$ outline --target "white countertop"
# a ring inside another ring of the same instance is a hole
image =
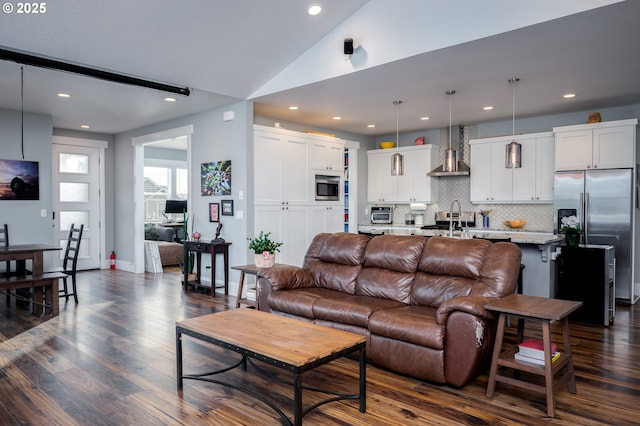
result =
[[[500,229],[469,228],[469,233],[471,237],[495,239],[510,238],[512,243],[521,244],[547,244],[564,241],[564,237],[556,235],[549,231],[529,229],[524,230]],[[411,225],[392,225],[360,225],[358,228],[360,232],[382,233],[386,234],[405,235],[438,236],[449,236],[449,230],[422,230],[421,226]],[[454,237],[460,238],[462,234],[458,231],[454,233]]]

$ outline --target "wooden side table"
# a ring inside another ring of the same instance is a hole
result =
[[[241,304],[244,304],[253,307],[257,309],[257,301],[251,301],[246,298],[242,298],[245,276],[245,274],[253,275],[256,276],[260,268],[253,264],[247,264],[249,265],[232,266],[231,269],[238,270],[241,272],[239,282],[237,295],[236,299],[236,303],[235,307],[239,308]]]
[[[184,253],[183,257],[184,261],[184,270],[187,270],[188,260],[190,251],[195,253],[196,278],[195,281],[188,280],[189,275],[183,273],[183,283],[185,290],[190,286],[199,287],[209,289],[209,286],[202,285],[201,278],[201,254],[208,253],[211,257],[212,283],[210,289],[212,296],[215,296],[216,258],[216,254],[222,254],[224,263],[224,294],[228,295],[229,246],[233,243],[227,242],[223,242],[183,241]]]
[[[501,382],[546,394],[547,411],[548,417],[554,417],[555,413],[554,396],[554,387],[566,381],[570,392],[576,394],[576,387],[573,362],[571,353],[568,315],[580,307],[582,302],[545,298],[518,294],[515,294],[487,303],[485,309],[500,313],[487,390],[487,397],[492,399],[495,389],[496,382]],[[544,351],[544,366],[515,360],[514,355],[518,350],[517,344],[503,352],[502,348],[507,315],[518,319],[517,343],[521,343],[523,339],[525,321],[532,321],[540,323],[542,327]],[[560,321],[562,326],[563,351],[560,357],[552,364],[550,325],[552,321]],[[543,376],[546,384],[542,386],[518,379],[517,371],[524,371]],[[516,371],[513,377],[500,374],[499,367],[509,368]]]

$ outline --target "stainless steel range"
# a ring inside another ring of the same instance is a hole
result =
[[[453,223],[453,229],[461,229],[465,227],[475,227],[475,212],[471,211],[454,212],[442,211],[435,213],[435,224],[422,226],[421,229],[434,229],[449,230],[450,223]]]

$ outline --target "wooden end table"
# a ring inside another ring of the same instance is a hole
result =
[[[253,275],[256,276],[258,272],[261,268],[253,264],[248,264],[246,265],[232,266],[231,269],[238,270],[241,272],[239,282],[236,300],[235,308],[239,308],[241,304],[244,304],[258,309],[258,301],[251,301],[246,298],[242,297],[244,285],[245,278],[245,274]],[[276,267],[280,265],[276,263],[271,267]]]
[[[554,417],[555,413],[554,396],[554,387],[566,381],[570,392],[576,394],[576,386],[570,342],[568,315],[580,307],[582,302],[545,298],[518,294],[514,294],[485,304],[485,309],[499,313],[499,317],[496,338],[487,389],[487,398],[493,398],[496,382],[501,382],[546,394],[547,413],[549,417]],[[525,321],[532,321],[540,323],[542,327],[544,352],[544,366],[515,360],[514,356],[518,351],[517,344],[502,352],[506,320],[508,316],[519,319],[517,333],[517,343],[521,343],[523,339]],[[552,321],[560,321],[562,326],[563,348],[560,358],[552,362],[550,325]],[[545,385],[543,386],[518,379],[517,371],[524,371],[545,377]],[[499,367],[511,368],[517,372],[513,377],[500,374]]]

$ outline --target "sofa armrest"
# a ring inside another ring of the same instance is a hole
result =
[[[454,311],[461,311],[478,317],[484,319],[491,319],[495,318],[494,314],[484,308],[488,298],[480,296],[461,296],[459,297],[455,297],[444,302],[438,307],[436,314],[436,320],[438,324],[446,324],[448,316]]]
[[[274,291],[286,289],[313,287],[315,286],[314,276],[310,271],[296,266],[286,265],[279,265],[273,267],[260,269],[257,274],[258,280],[267,280]]]

